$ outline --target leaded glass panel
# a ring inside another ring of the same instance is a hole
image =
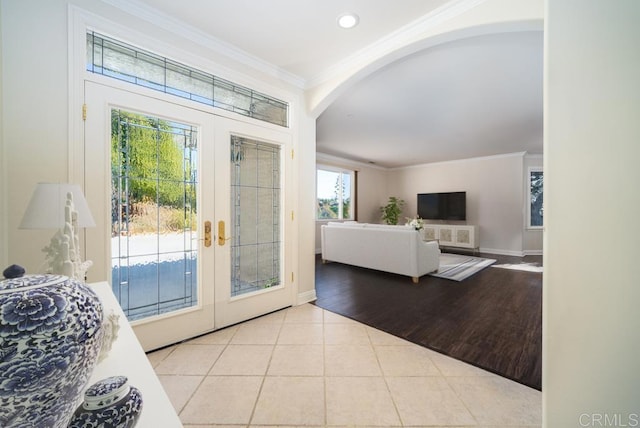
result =
[[[87,32],[87,71],[117,79],[198,102],[285,127],[288,127],[288,107],[287,103],[245,87],[160,56],[92,32]]]
[[[112,288],[122,308],[130,321],[190,307],[197,305],[197,205],[196,196],[198,179],[197,172],[197,129],[191,126],[115,109],[112,113],[111,165],[112,173]]]
[[[232,233],[231,244],[231,295],[235,296],[279,285],[281,281],[281,247],[280,222],[281,151],[279,146],[239,137],[233,136],[231,142],[231,229]]]

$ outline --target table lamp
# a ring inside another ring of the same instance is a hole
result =
[[[46,273],[61,274],[84,282],[86,272],[92,264],[91,260],[82,262],[80,255],[78,228],[95,227],[95,223],[81,189],[79,185],[60,183],[38,183],[31,198],[19,227],[21,229],[58,229],[48,245],[42,249],[46,256]]]

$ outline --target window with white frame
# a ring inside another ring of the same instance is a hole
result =
[[[528,211],[528,220],[527,227],[531,229],[543,228],[543,217],[544,213],[543,196],[543,172],[542,168],[533,167],[535,168],[529,168],[528,177],[528,197],[527,201]]]
[[[328,166],[317,166],[316,188],[317,206],[317,212],[316,216],[317,220],[355,220],[355,171]]]

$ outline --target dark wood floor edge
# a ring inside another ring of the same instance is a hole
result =
[[[376,329],[386,333],[430,350],[473,366],[496,375],[512,381],[538,391],[542,390],[540,386],[526,383],[519,379],[504,375],[504,374],[478,364],[472,361],[469,361],[452,356],[442,350],[433,348],[426,344],[417,342],[406,337],[399,336],[378,326],[371,325],[370,323],[364,322],[346,314],[336,312],[318,304],[317,301],[308,302],[327,311],[344,317]]]

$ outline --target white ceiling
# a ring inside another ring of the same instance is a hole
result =
[[[317,122],[317,151],[390,168],[432,162],[516,152],[542,153],[542,31],[486,35],[442,44],[404,58],[375,72],[350,88],[322,113]],[[281,75],[304,87],[320,80],[334,67],[356,57],[368,47],[403,30],[423,16],[460,4],[459,0],[102,0],[124,10],[166,23],[177,31],[195,34],[219,47],[223,46],[279,71]],[[336,18],[347,10],[359,14],[360,23],[355,29],[345,30],[337,27]]]
[[[155,12],[199,31],[220,41],[225,42],[245,52],[307,81],[312,80],[333,65],[348,58],[360,50],[445,4],[449,0],[181,0],[104,0],[120,6],[125,10],[133,10],[131,4],[148,6],[147,14]],[[337,17],[347,11],[358,13],[361,23],[354,29],[346,30],[338,28]]]
[[[518,152],[542,153],[543,62],[542,57],[543,38],[541,32],[523,32],[480,36],[452,42],[425,50],[396,62],[376,72],[351,88],[324,111],[317,120],[317,147],[320,152],[388,167],[396,167],[434,162]]]

